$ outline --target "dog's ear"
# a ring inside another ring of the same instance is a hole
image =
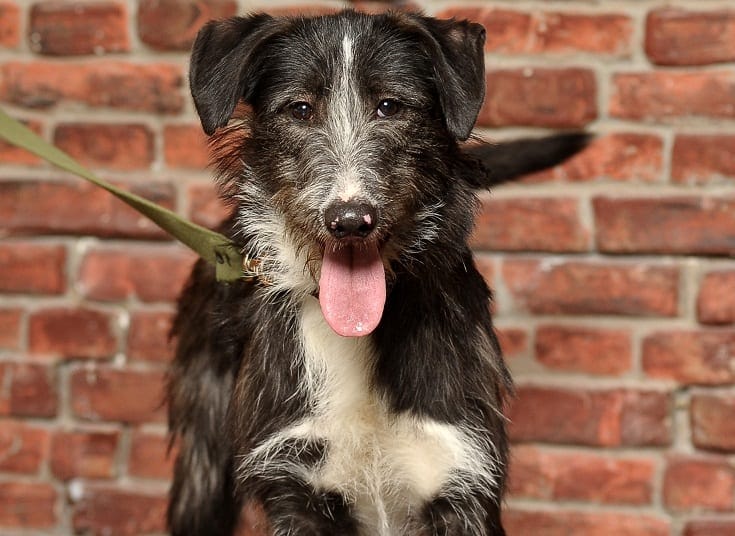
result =
[[[485,77],[484,56],[485,30],[482,25],[467,21],[441,20],[415,15],[414,19],[421,27],[423,40],[434,63],[434,69],[439,97],[448,130],[456,139],[465,140],[469,137],[482,105],[485,93]]]
[[[258,68],[258,50],[260,46],[282,28],[282,22],[264,14],[246,17],[237,17],[209,22],[199,31],[192,49],[189,77],[192,96],[204,130],[208,134],[212,134],[217,128],[225,125],[231,116],[241,96],[248,100],[255,84]]]

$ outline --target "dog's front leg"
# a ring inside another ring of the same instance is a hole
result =
[[[446,493],[440,495],[426,505],[424,512],[424,533],[429,536],[506,536],[500,520],[500,506],[496,500],[481,493],[465,492],[463,493]]]
[[[251,480],[248,484],[257,487],[257,500],[261,502],[272,536],[323,536],[340,535],[349,536],[358,534],[358,524],[345,497],[336,492],[316,490],[308,484],[291,475],[281,474],[267,477],[257,477],[256,481]]]

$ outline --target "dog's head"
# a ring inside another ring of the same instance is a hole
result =
[[[468,188],[457,188],[457,141],[468,139],[484,97],[483,27],[475,23],[438,20],[417,15],[398,14],[368,15],[345,12],[316,18],[277,18],[261,15],[211,22],[200,31],[193,49],[190,76],[191,91],[204,129],[209,135],[228,123],[239,101],[244,100],[252,110],[247,130],[225,157],[228,186],[237,201],[240,231],[281,286],[289,285],[311,293],[317,291],[327,322],[341,335],[365,335],[378,326],[386,296],[386,275],[392,264],[415,255],[436,240],[464,242],[472,220],[473,204]],[[443,232],[444,211],[453,210],[452,228]]]

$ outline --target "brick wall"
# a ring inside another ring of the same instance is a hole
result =
[[[446,0],[417,3],[433,15],[470,17],[487,25],[488,98],[479,121],[480,133],[495,140],[562,127],[588,127],[600,135],[584,153],[563,166],[504,187],[485,198],[474,240],[478,261],[497,294],[497,321],[519,391],[510,413],[514,451],[506,519],[511,535],[725,536],[735,534],[735,306],[735,46],[735,6],[729,0],[507,1]],[[171,350],[165,338],[176,295],[195,257],[104,192],[49,168],[37,159],[0,142],[0,534],[135,534],[161,532],[169,471],[160,387]],[[207,19],[266,7],[287,12],[297,4],[287,2],[106,0],[89,3],[0,0],[0,99],[2,107],[112,181],[209,226],[222,215],[208,181],[206,146],[186,90],[187,49],[198,27]],[[317,9],[335,9],[340,3],[325,1]]]

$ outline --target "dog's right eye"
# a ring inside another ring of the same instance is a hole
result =
[[[302,121],[306,121],[312,118],[313,112],[313,108],[309,103],[305,102],[297,102],[291,105],[291,115],[296,119]]]

